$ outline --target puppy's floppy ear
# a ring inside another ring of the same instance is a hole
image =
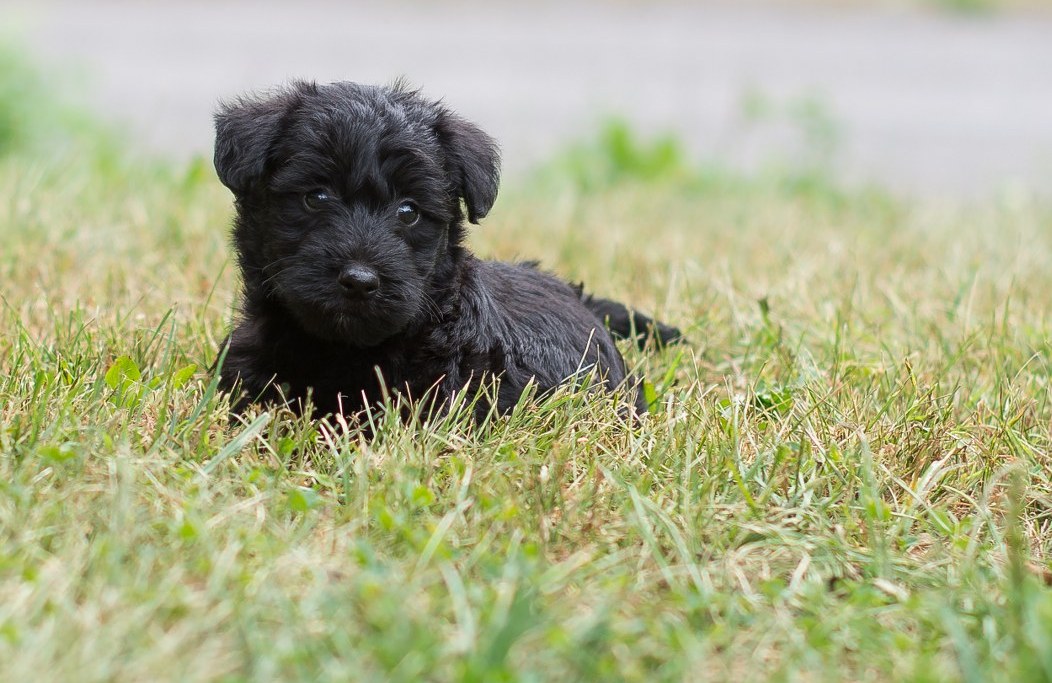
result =
[[[316,89],[315,83],[295,82],[287,89],[258,98],[243,98],[227,103],[222,103],[215,116],[216,133],[214,163],[218,176],[222,183],[238,196],[245,194],[262,177],[270,147],[279,134],[283,119],[300,103],[303,94]]]
[[[489,211],[496,199],[500,174],[500,159],[499,150],[495,141],[475,125],[444,109],[440,115],[436,125],[436,131],[449,159],[450,170],[457,184],[459,196],[463,198],[468,214],[468,221],[477,224]]]

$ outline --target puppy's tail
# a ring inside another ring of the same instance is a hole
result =
[[[625,304],[585,293],[581,283],[574,286],[584,304],[607,328],[616,339],[632,339],[641,350],[651,338],[658,348],[671,344],[680,343],[685,341],[681,331],[677,328],[663,323],[635,310],[628,308]]]

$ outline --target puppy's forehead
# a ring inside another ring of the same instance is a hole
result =
[[[440,148],[435,130],[435,117],[422,107],[410,107],[382,94],[369,96],[353,91],[330,96],[323,89],[316,98],[306,101],[292,123],[293,138],[317,154],[346,162],[382,161],[384,157],[403,154],[414,154],[433,157],[439,156]]]
[[[323,184],[355,194],[364,193],[383,198],[412,191],[416,193],[443,194],[448,180],[444,171],[443,152],[436,131],[437,105],[425,101],[411,93],[354,84],[336,84],[319,88],[316,94],[305,99],[287,121],[286,134],[281,137],[277,156],[281,160],[274,176],[275,183],[280,186]]]

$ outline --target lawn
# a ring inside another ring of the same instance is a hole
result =
[[[234,314],[237,279],[227,238],[232,203],[206,160],[185,164],[135,158],[91,123],[50,106],[13,69],[1,82],[0,133],[0,681],[544,680],[1031,681],[1052,679],[1052,475],[1052,207],[1017,193],[966,204],[905,201],[876,190],[844,189],[820,169],[742,177],[683,158],[676,144],[640,141],[629,128],[613,126],[529,175],[508,180],[495,209],[470,238],[478,254],[501,258],[539,258],[549,270],[655,313],[688,331],[689,344],[647,354],[624,348],[656,399],[652,413],[638,424],[625,424],[607,400],[569,391],[479,429],[463,416],[407,425],[376,412],[372,437],[343,422],[311,422],[280,411],[256,412],[232,423],[207,371]]]

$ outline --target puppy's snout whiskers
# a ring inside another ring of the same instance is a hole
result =
[[[440,307],[430,295],[426,292],[421,292],[421,302],[428,315],[431,322],[436,323],[440,322],[442,318],[442,312]]]
[[[285,273],[296,267],[299,261],[298,257],[288,257],[278,260],[265,266],[260,270],[264,277],[260,284],[265,287],[269,286]],[[266,272],[276,266],[283,261],[291,261],[293,262],[286,264],[280,269],[268,276]]]
[[[262,266],[260,270],[264,272],[267,270],[284,263],[297,261],[302,258],[297,254],[282,257],[274,260]]]

